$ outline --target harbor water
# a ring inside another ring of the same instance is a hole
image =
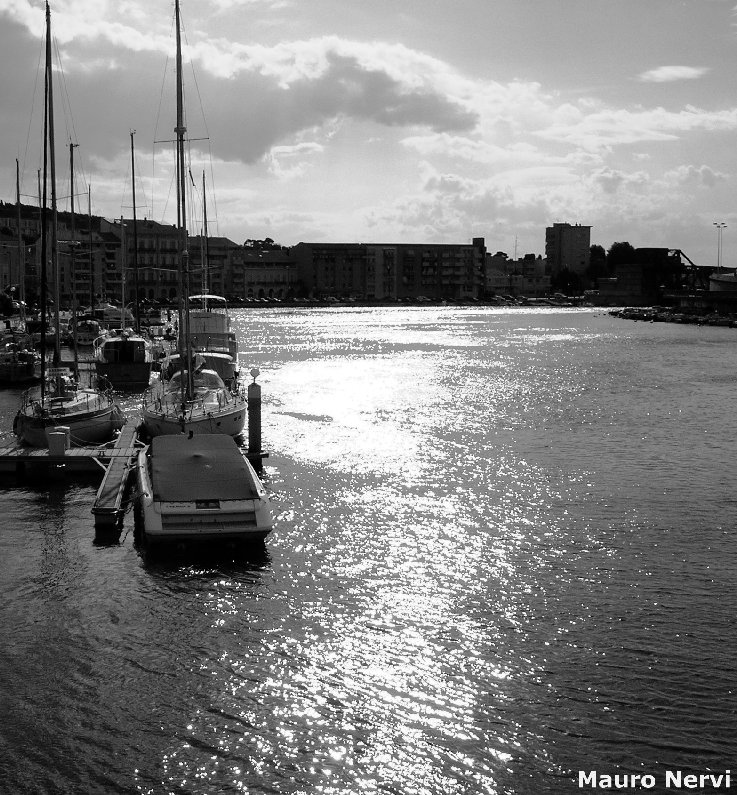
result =
[[[276,527],[261,550],[211,555],[183,552],[167,560],[148,560],[134,541],[134,513],[127,514],[119,544],[95,545],[91,507],[97,480],[4,484],[0,492],[0,700],[0,790],[4,793],[254,793],[439,795],[572,793],[583,773],[653,776],[660,793],[668,770],[697,775],[737,773],[737,581],[735,436],[737,428],[737,329],[626,321],[596,309],[397,306],[388,308],[247,309],[235,311],[242,372],[258,366],[263,393],[264,480],[272,496]],[[9,443],[19,390],[0,391],[0,440]],[[139,398],[126,397],[125,412],[135,418]]]

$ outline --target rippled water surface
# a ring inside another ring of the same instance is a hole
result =
[[[235,313],[243,370],[259,366],[264,402],[265,481],[274,498],[275,529],[263,548],[231,559],[188,554],[165,561],[148,561],[135,545],[130,513],[118,545],[96,546],[90,509],[97,481],[20,484],[0,490],[0,630],[0,778],[3,792],[260,793],[530,794],[575,792],[579,770],[609,773],[722,772],[735,763],[737,564],[734,541],[737,485],[733,453],[737,423],[737,330],[634,322],[593,310],[442,308],[246,310]],[[0,392],[1,438],[7,442],[19,392]],[[138,399],[127,398],[124,406],[134,418]]]

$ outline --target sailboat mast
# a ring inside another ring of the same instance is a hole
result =
[[[47,298],[48,286],[48,219],[47,196],[48,147],[48,65],[44,74],[44,110],[43,133],[43,161],[42,176],[39,170],[38,181],[40,212],[41,236],[40,291],[41,343],[40,347],[41,359],[41,404],[45,403],[46,383],[46,366],[48,319],[48,302]]]
[[[20,306],[20,316],[24,331],[26,318],[25,309],[25,248],[23,244],[23,239],[21,227],[21,212],[19,160],[16,157],[16,193],[17,215],[17,233],[18,255],[18,271],[19,291],[18,295]]]
[[[203,278],[203,296],[209,294],[209,243],[207,217],[206,187],[205,178],[205,172],[203,168],[202,182],[203,194],[203,221],[204,237]],[[206,304],[207,299],[203,297],[203,309],[207,309]]]
[[[75,258],[76,244],[75,221],[74,192],[74,149],[77,145],[70,141],[69,145],[70,151],[70,193],[71,215],[71,235],[70,252],[71,262],[72,314],[73,351],[74,361],[74,375],[75,379],[79,379],[79,366],[77,346],[77,322],[76,299],[76,263]]]
[[[58,254],[58,228],[55,149],[54,116],[52,65],[52,55],[50,9],[47,1],[46,6],[46,65],[48,92],[48,136],[49,164],[51,187],[51,260],[54,276],[54,318],[55,326],[54,365],[58,366],[60,358],[60,321],[59,316],[60,278]]]
[[[175,0],[176,34],[176,106],[177,176],[179,239],[179,256],[180,260],[179,277],[180,296],[179,315],[179,335],[180,361],[187,372],[186,395],[184,380],[182,378],[182,396],[183,412],[185,400],[193,396],[193,384],[192,363],[190,353],[189,303],[189,258],[187,244],[186,217],[186,190],[184,144],[186,129],[184,121],[182,65],[180,7],[179,0]]]
[[[125,231],[125,226],[123,217],[121,216],[120,220],[121,236],[121,251],[123,252],[122,261],[121,284],[122,305],[121,306],[121,330],[125,328],[125,319],[126,303],[125,299],[126,293],[126,275],[125,252],[127,252],[127,247]]]
[[[138,247],[137,224],[135,177],[134,138],[136,130],[131,130],[130,134],[131,144],[131,164],[132,186],[133,226],[133,254],[134,276],[134,284],[135,296],[134,300],[135,314],[135,328],[136,332],[140,332],[139,282],[138,263]]]
[[[88,185],[88,236],[89,240],[88,251],[88,259],[90,278],[90,309],[93,314],[94,312],[95,281],[94,274],[94,268],[92,242],[92,225],[91,202],[91,185]]]

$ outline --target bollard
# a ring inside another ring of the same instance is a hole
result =
[[[70,428],[66,426],[57,426],[52,428],[47,428],[45,432],[46,433],[47,443],[50,455],[55,456],[65,456],[70,447]]]
[[[258,368],[253,368],[250,373],[254,380],[248,385],[247,394],[248,418],[248,456],[257,458],[261,456],[261,386],[254,381],[259,374]]]

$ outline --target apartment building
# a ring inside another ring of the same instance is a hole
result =
[[[564,270],[581,275],[587,270],[590,263],[590,226],[574,225],[566,223],[555,223],[550,227],[546,228],[545,256],[552,276],[554,276]]]
[[[298,272],[300,289],[308,296],[386,300],[425,297],[438,300],[451,299],[478,298],[483,286],[483,271],[486,252],[484,238],[475,238],[471,244],[300,243],[292,249]]]

